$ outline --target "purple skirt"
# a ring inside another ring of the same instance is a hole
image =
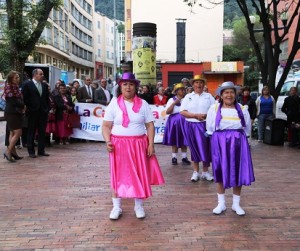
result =
[[[209,162],[211,161],[210,150],[210,145],[209,138],[205,136],[206,128],[206,123],[204,122],[192,122],[186,121],[185,124],[185,129],[184,133],[186,142],[190,149],[191,155],[191,160],[197,163],[204,161],[203,165],[205,166],[209,166]]]
[[[166,145],[175,146],[179,148],[186,145],[183,132],[185,129],[185,119],[180,113],[176,113],[170,115],[167,120],[162,144]]]
[[[228,188],[241,186],[246,185],[251,185],[255,180],[252,161],[250,148],[244,130],[233,130],[229,130],[215,131],[212,136],[211,139],[212,167],[214,175],[215,182],[219,183],[223,183],[223,187],[226,189]]]

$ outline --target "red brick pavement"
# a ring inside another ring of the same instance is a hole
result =
[[[110,221],[108,217],[111,207],[109,180],[108,156],[101,142],[87,142],[54,147],[46,149],[52,156],[33,159],[26,157],[16,163],[10,163],[1,158],[0,163],[0,250],[144,250],[296,250],[300,250],[300,161],[300,150],[279,146],[271,146],[252,142],[252,149],[256,180],[252,186],[243,188],[241,203],[247,214],[241,218],[231,211],[232,192],[227,190],[227,210],[224,215],[216,216],[211,213],[217,203],[215,184],[202,181],[195,183],[190,183],[191,167],[171,165],[170,148],[157,144],[156,151],[167,185],[153,188],[154,196],[145,202],[146,217],[143,221],[135,218],[132,200],[123,200],[123,217],[117,221]],[[3,122],[0,122],[0,142],[3,147]],[[19,152],[25,156],[27,152],[23,149]]]

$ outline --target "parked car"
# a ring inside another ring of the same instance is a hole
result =
[[[298,92],[298,95],[300,95],[300,77],[298,76],[294,78],[290,78],[286,80],[282,87],[276,103],[276,118],[284,119],[285,120],[287,119],[286,114],[281,111],[282,105],[283,107],[284,99],[289,95],[289,91],[291,87],[296,87]]]

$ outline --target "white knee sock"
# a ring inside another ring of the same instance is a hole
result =
[[[172,158],[177,158],[177,153],[172,153]]]
[[[182,158],[186,158],[187,156],[187,152],[182,152]]]
[[[217,194],[218,196],[218,204],[226,205],[225,204],[225,194]]]
[[[113,204],[113,207],[120,208],[121,208],[121,198],[114,198],[113,196],[112,200]]]
[[[135,207],[136,207],[140,206],[143,207],[143,199],[141,199],[135,198]]]
[[[240,200],[240,196],[238,195],[233,194],[233,205],[239,206]]]

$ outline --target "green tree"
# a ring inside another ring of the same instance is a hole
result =
[[[47,20],[52,8],[56,9],[62,4],[62,0],[40,0],[36,5],[33,1],[19,0],[6,0],[4,4],[0,7],[1,19],[1,25],[0,29],[3,33],[0,52],[0,57],[5,59],[0,61],[0,66],[3,72],[6,73],[10,70],[15,70],[19,72],[23,72],[26,60],[33,51],[37,42],[38,42],[45,26],[48,24]]]
[[[254,49],[260,71],[263,85],[268,85],[272,95],[277,99],[281,88],[288,74],[296,54],[300,47],[299,37],[300,29],[300,14],[299,16],[300,1],[286,0],[283,10],[281,6],[283,1],[274,0],[270,1],[260,0],[235,0],[246,21],[249,37]],[[279,64],[279,59],[281,51],[280,45],[284,41],[294,21],[296,24],[295,36],[293,42],[292,47],[287,59],[286,66],[280,79],[276,87],[275,85],[276,74]],[[217,5],[225,3],[221,0],[182,0],[189,6],[193,8],[196,4],[204,8],[212,8]],[[253,6],[255,14],[259,17],[259,21],[261,26],[261,31],[263,35],[263,48],[259,43],[255,34],[256,31],[250,20],[250,15],[252,15],[251,8]],[[280,18],[289,13],[290,17],[286,24],[285,29],[281,29],[283,24]]]

